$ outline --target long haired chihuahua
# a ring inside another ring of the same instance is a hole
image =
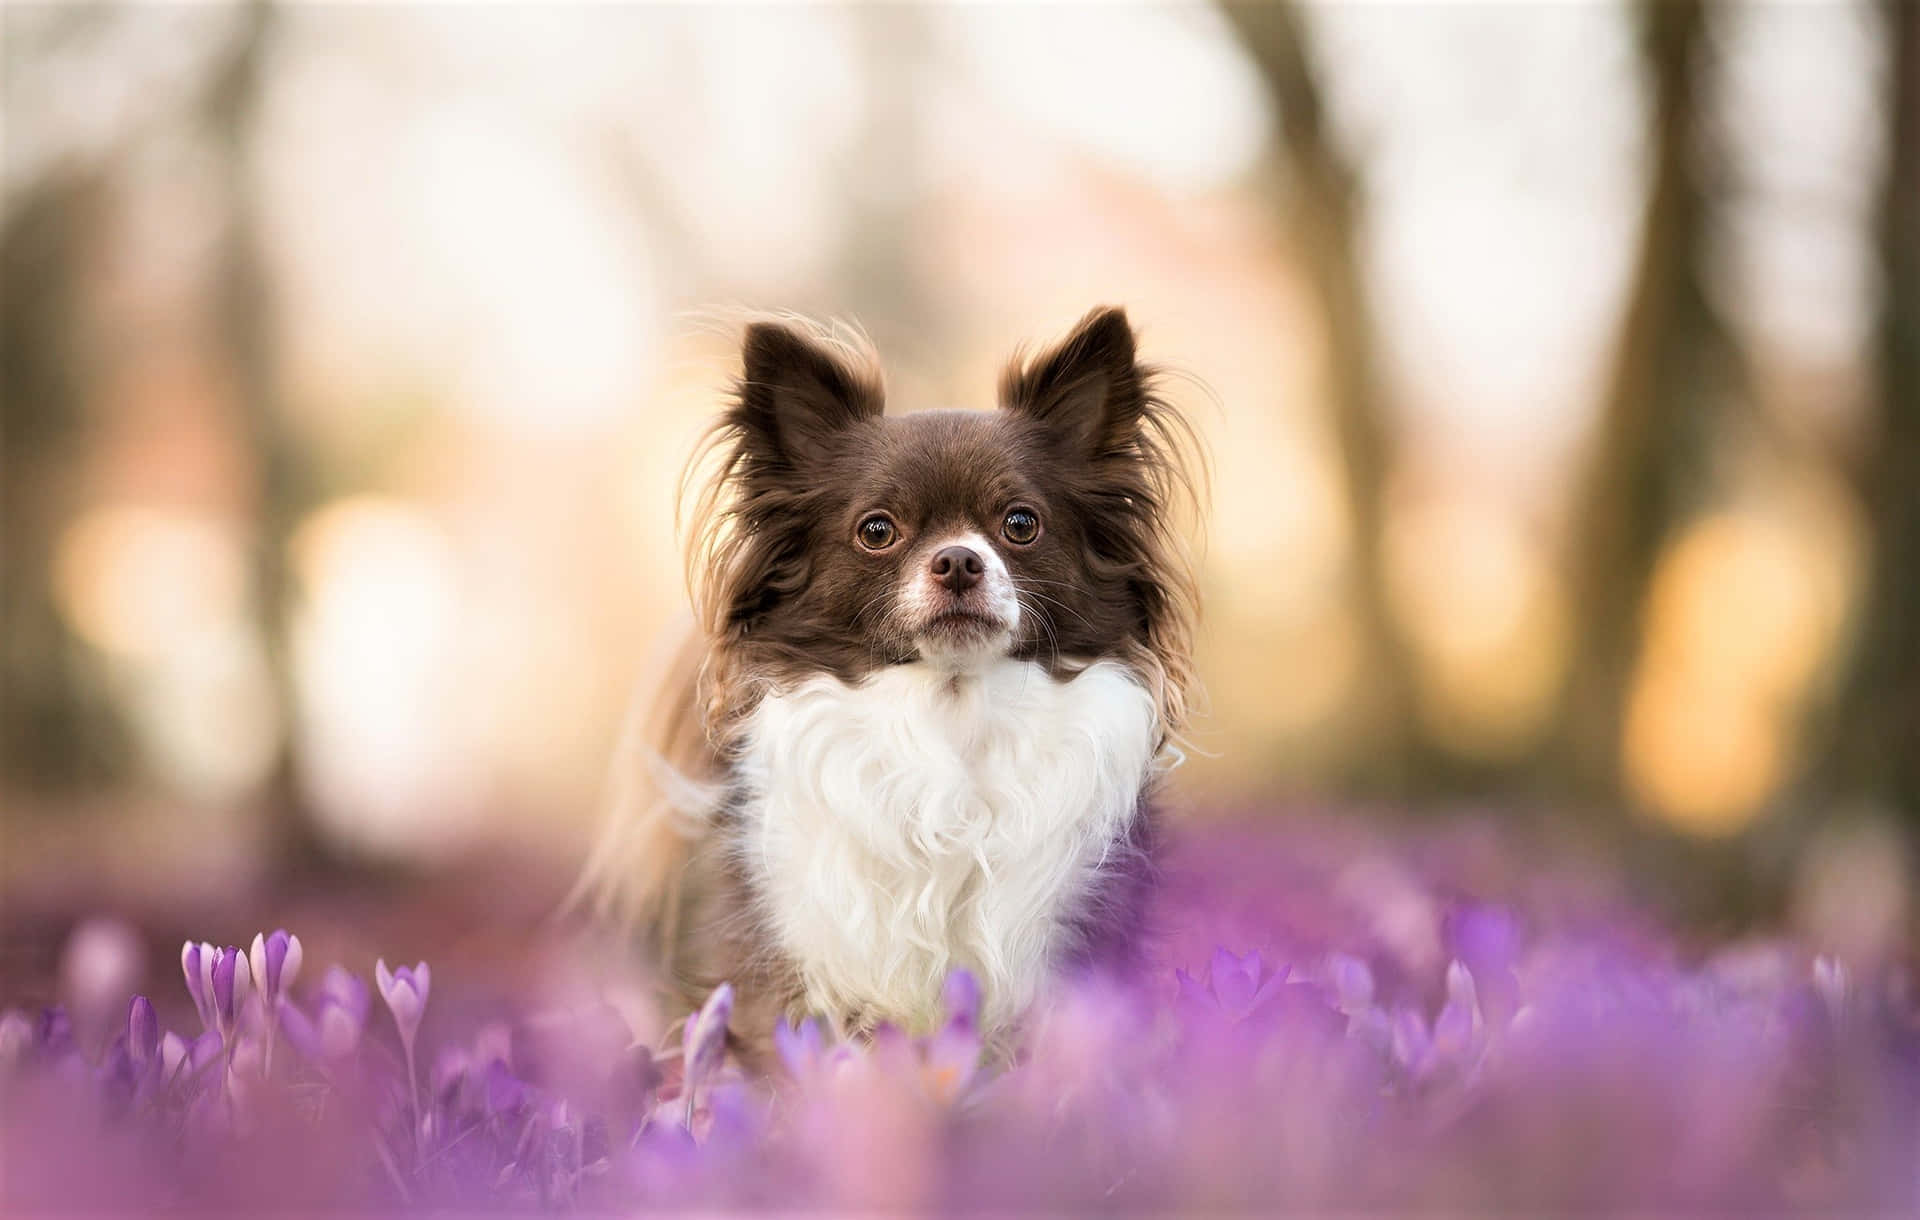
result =
[[[884,414],[881,373],[861,340],[790,320],[754,322],[745,332],[736,392],[689,471],[694,507],[687,565],[699,632],[631,724],[615,768],[616,795],[580,888],[604,918],[642,935],[682,1007],[729,979],[740,996],[734,1027],[745,1045],[763,1045],[777,1020],[817,1014],[851,1035],[888,1023],[922,1028],[937,1018],[948,972],[966,968],[982,988],[981,1025],[991,1035],[1008,1029],[1054,973],[1127,954],[1134,945],[1155,842],[1151,796],[1187,717],[1196,593],[1180,529],[1194,493],[1192,432],[1160,395],[1122,309],[1098,308],[1057,346],[1008,366],[995,409]]]

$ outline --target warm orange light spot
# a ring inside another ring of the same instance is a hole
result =
[[[923,1066],[923,1076],[929,1095],[940,1104],[950,1104],[958,1094],[961,1077],[958,1068],[949,1064]]]
[[[1786,522],[1754,513],[1720,512],[1691,526],[1658,562],[1647,608],[1647,654],[1658,664],[1686,663],[1722,681],[1738,682],[1760,693],[1779,695],[1798,689],[1811,677],[1829,640],[1819,585],[1820,560],[1804,537]]]
[[[112,658],[125,712],[139,740],[144,763],[169,789],[209,801],[230,798],[258,782],[272,763],[281,733],[253,623],[249,621],[245,561],[238,532],[224,521],[205,515],[138,505],[93,508],[73,523],[59,538],[54,561],[54,593],[62,614],[82,638]]]
[[[1622,747],[1627,781],[1635,798],[1683,830],[1706,836],[1730,834],[1746,826],[1782,777],[1786,745],[1776,716],[1746,690],[1707,682],[1699,673],[1680,669],[1642,674],[1628,697]]]
[[[56,546],[54,592],[63,615],[80,636],[107,653],[150,659],[176,646],[193,632],[229,625],[243,619],[245,571],[238,541],[220,522],[198,515],[137,505],[120,505],[89,509],[65,530]]]
[[[1400,508],[1390,522],[1387,543],[1389,591],[1393,609],[1413,645],[1420,683],[1420,712],[1428,730],[1454,750],[1473,756],[1498,757],[1524,746],[1543,727],[1565,659],[1565,607],[1541,546],[1500,506],[1456,492]]]
[[[1642,656],[1630,687],[1622,739],[1622,764],[1627,787],[1645,806],[1682,829],[1706,835],[1730,834],[1751,823],[1791,766],[1791,727],[1801,702],[1832,652],[1852,582],[1852,542],[1843,517],[1818,503],[1785,504],[1789,498],[1808,499],[1808,488],[1772,488],[1767,500],[1706,515],[1689,526],[1659,558],[1647,601]]]

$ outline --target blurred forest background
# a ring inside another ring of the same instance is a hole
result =
[[[1868,953],[1909,935],[1920,802],[1920,5],[1856,3],[698,7],[8,3],[1,11],[0,378],[4,393],[4,655],[0,683],[5,908],[14,927],[106,902],[120,909],[457,874],[484,859],[563,886],[583,847],[629,683],[683,600],[672,522],[675,475],[731,371],[728,342],[705,310],[740,304],[859,319],[887,359],[894,407],[989,406],[996,370],[1017,344],[1058,335],[1095,302],[1126,304],[1150,354],[1206,384],[1185,393],[1214,455],[1202,668],[1209,699],[1176,799],[1183,816],[1478,817],[1611,851],[1679,910],[1711,921],[1795,918]]]

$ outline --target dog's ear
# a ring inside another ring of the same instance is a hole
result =
[[[836,433],[857,422],[882,414],[884,393],[871,362],[791,326],[775,322],[757,322],[747,327],[742,344],[742,374],[737,387],[737,420],[757,455],[777,466],[799,466],[821,452]]]
[[[1091,311],[1062,343],[1030,360],[1014,359],[1001,379],[1001,402],[1005,407],[1040,421],[1070,450],[1085,458],[1099,458],[1127,450],[1147,407],[1148,373],[1137,364],[1135,336],[1122,308],[1108,306]]]

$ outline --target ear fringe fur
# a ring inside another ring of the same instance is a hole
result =
[[[685,580],[699,630],[703,632],[710,650],[698,680],[707,731],[716,748],[723,748],[732,726],[753,701],[753,680],[740,669],[735,647],[745,627],[730,620],[733,609],[746,594],[745,584],[757,570],[748,560],[753,538],[743,523],[739,476],[751,458],[751,437],[740,406],[743,381],[736,381],[732,405],[706,429],[680,476],[674,523],[685,555]],[[885,385],[878,357],[867,334],[850,321],[815,322],[791,313],[750,314],[738,320],[742,331],[758,321],[787,329],[837,365],[850,386],[874,403],[884,403]]]
[[[1128,658],[1154,693],[1166,739],[1161,753],[1168,770],[1186,757],[1182,744],[1199,691],[1193,659],[1199,598],[1195,556],[1188,538],[1202,526],[1210,473],[1206,450],[1196,429],[1164,391],[1167,381],[1196,381],[1156,365],[1136,362],[1133,370],[1141,397],[1139,418],[1122,448],[1099,459],[1127,472],[1120,481],[1137,518],[1136,553],[1129,556],[1146,608],[1145,638]],[[1016,352],[1003,373],[999,386],[1003,409],[1032,388],[1035,376],[1082,341],[1090,324],[1109,311],[1101,307],[1089,312],[1064,342],[1037,352]],[[1052,393],[1071,392],[1071,387],[1055,387]]]

